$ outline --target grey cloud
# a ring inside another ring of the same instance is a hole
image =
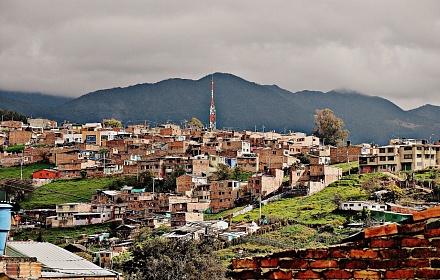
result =
[[[440,105],[439,89],[440,59],[440,2],[434,1],[415,2],[411,1],[255,1],[128,1],[67,1],[63,0],[23,1],[1,1],[0,14],[0,63],[6,71],[0,71],[0,89],[35,91],[76,96],[98,89],[148,82],[154,82],[173,77],[197,79],[213,71],[228,72],[261,84],[276,84],[290,91],[297,91],[305,89],[327,91],[337,88],[348,88],[367,94],[384,97],[407,109],[427,103]]]

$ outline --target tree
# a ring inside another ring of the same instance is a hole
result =
[[[244,174],[244,171],[242,167],[241,166],[237,166],[233,168],[231,173],[231,177],[232,179],[241,181]]]
[[[211,180],[215,181],[222,180],[227,180],[231,178],[231,172],[229,166],[225,164],[219,164],[217,168],[217,171],[213,173],[212,177],[211,175]]]
[[[186,171],[183,167],[179,166],[172,171],[170,175],[165,176],[165,178],[163,184],[158,184],[157,188],[158,192],[174,192],[177,186],[176,181],[176,180],[179,176],[183,175],[187,172]]]
[[[25,145],[14,145],[7,147],[5,150],[6,152],[16,154],[24,152],[25,148]]]
[[[5,121],[13,120],[16,121],[21,121],[25,124],[27,124],[27,117],[15,111],[8,111],[4,109],[1,109],[0,112],[1,117],[2,115],[2,120]]]
[[[152,185],[153,180],[154,176],[153,172],[149,171],[145,171],[145,172],[140,173],[138,177],[138,182],[136,183],[136,187],[140,187],[141,188]],[[152,187],[151,188],[152,190]]]
[[[203,126],[202,122],[198,119],[194,117],[188,122],[188,127],[191,128],[201,128],[199,129],[203,128]]]
[[[122,122],[119,120],[117,120],[113,118],[109,119],[104,119],[102,123],[104,127],[119,128],[123,127],[122,126]]]
[[[305,164],[310,164],[310,160],[311,156],[309,154],[302,152],[300,154],[296,155],[296,158],[300,160],[300,163]]]
[[[343,120],[335,116],[332,110],[327,108],[320,110],[316,110],[316,114],[314,116],[314,122],[316,126],[316,129],[312,130],[312,134],[324,140],[324,144],[334,145],[338,146],[342,145],[343,141],[347,138],[349,134],[349,130],[341,130],[344,125]]]
[[[388,192],[389,190],[388,196],[387,196],[389,200],[393,203],[395,203],[404,193],[402,189],[396,185],[391,185],[387,187]]]
[[[85,179],[87,176],[87,171],[85,169],[81,169],[80,171],[81,179]]]
[[[132,258],[123,262],[118,264],[130,279],[154,279],[158,280],[165,279],[186,279],[190,280],[209,279],[213,280],[224,279],[225,275],[225,269],[215,255],[212,248],[214,244],[213,240],[207,239],[202,241],[166,239],[164,238],[153,238],[137,244],[130,249]]]

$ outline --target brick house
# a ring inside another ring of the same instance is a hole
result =
[[[9,146],[16,145],[22,145],[29,144],[31,141],[32,137],[32,133],[31,131],[23,130],[14,130],[9,132],[8,142]]]
[[[61,178],[78,178],[82,176],[80,172],[82,168],[82,163],[88,161],[84,159],[84,154],[78,150],[72,149],[62,149],[58,150],[53,150],[53,157],[55,161],[55,164],[61,173]]]
[[[194,213],[186,212],[172,212],[170,218],[171,227],[177,227],[182,226],[189,222],[196,222],[203,221],[203,217],[204,217],[203,213],[199,213],[193,212]]]
[[[237,157],[237,166],[238,166],[242,167],[244,172],[251,172],[253,173],[258,172],[259,168],[259,158],[258,154],[252,153],[250,154],[244,154],[241,156]]]
[[[363,147],[359,146],[347,145],[348,146],[338,147],[330,147],[330,163],[332,164],[350,161],[351,162],[360,160],[359,159],[359,155],[361,154],[362,148]]]
[[[45,169],[41,170],[33,172],[32,178],[35,179],[56,179],[61,177],[60,172],[60,171],[52,169]]]
[[[190,174],[185,174],[180,176],[176,179],[176,183],[177,187],[176,189],[176,193],[181,194],[186,194],[190,195],[195,187],[196,186],[202,184],[207,184],[207,178]]]
[[[172,142],[168,142],[168,152],[169,154],[180,155],[184,155],[186,152],[189,146],[189,142],[187,141],[170,141]]]
[[[205,155],[199,155],[191,158],[192,160],[192,174],[198,176],[210,176],[211,174],[209,168],[210,165],[209,156]]]
[[[287,166],[287,160],[283,154],[284,150],[279,148],[278,149],[270,148],[256,148],[258,149],[253,149],[253,153],[258,154],[259,156],[259,170],[260,172],[264,172],[270,169],[270,168],[279,169],[283,169],[285,161]]]
[[[63,145],[64,143],[64,134],[60,131],[46,131],[44,132],[45,136],[44,141],[42,141],[39,143],[45,144],[52,147],[59,145]]]
[[[251,177],[248,178],[247,191],[253,198],[258,198],[261,194],[261,197],[265,197],[270,194],[278,190],[282,184],[283,178],[283,171],[278,169],[272,169],[271,172],[273,175],[255,174]]]
[[[239,197],[239,186],[240,186],[238,181],[228,180],[224,180],[220,181],[215,181],[211,182],[210,187],[211,213],[217,213],[234,207],[236,199],[240,198]]]
[[[0,131],[7,131],[22,130],[23,126],[23,122],[19,121],[1,121],[0,124]]]

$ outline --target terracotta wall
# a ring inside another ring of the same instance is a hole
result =
[[[22,257],[12,257],[0,256],[0,273],[3,273],[13,279],[39,279],[41,276],[42,264],[38,262],[36,258]]]
[[[407,224],[393,224],[365,229],[351,242],[326,248],[293,250],[285,251],[262,257],[257,257],[250,259],[241,259],[233,260],[233,275],[235,279],[440,279],[440,205],[424,211],[413,214],[412,222]]]

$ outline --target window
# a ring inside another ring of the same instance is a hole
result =
[[[388,156],[388,161],[394,161],[394,156]]]
[[[385,153],[385,148],[380,148],[379,151],[379,153]]]
[[[388,147],[388,153],[393,153],[394,152],[394,148],[390,147],[389,149]]]
[[[381,161],[386,161],[386,157],[384,156],[380,156],[379,159]]]
[[[412,154],[404,154],[404,159],[412,159]]]
[[[421,154],[417,154],[417,158],[422,158],[422,155]]]

